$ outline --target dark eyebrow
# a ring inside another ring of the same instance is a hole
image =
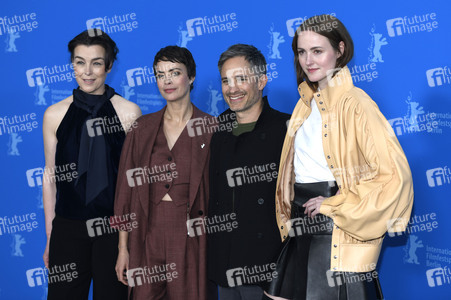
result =
[[[175,68],[170,69],[167,71],[171,72],[175,70],[183,71],[182,70],[182,69],[177,67]],[[164,71],[162,71],[158,70],[157,73],[164,73]]]
[[[100,60],[98,59],[102,60],[106,60],[102,57],[98,57],[91,59],[94,60]],[[79,56],[75,56],[74,58],[75,58],[86,60],[84,58]]]
[[[310,49],[310,50],[321,49],[322,49],[324,48],[320,46],[316,46],[311,48]],[[297,50],[299,51],[300,50],[306,50],[304,48],[300,48],[298,46]]]
[[[238,75],[233,75],[232,78],[241,77],[249,77],[249,75],[243,74],[236,74]],[[222,80],[228,79],[228,78],[226,75],[225,77],[221,77],[221,81]]]

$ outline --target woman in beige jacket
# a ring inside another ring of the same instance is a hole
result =
[[[413,189],[410,169],[403,151],[391,127],[374,102],[365,92],[354,86],[347,64],[353,56],[353,42],[347,30],[339,20],[329,15],[313,16],[301,24],[294,37],[292,46],[294,51],[300,97],[292,115],[282,151],[276,195],[276,209],[278,226],[285,245],[279,257],[277,269],[278,275],[266,293],[275,299],[383,299],[378,277],[375,270],[384,235],[387,231],[403,231],[410,217],[413,201]]]

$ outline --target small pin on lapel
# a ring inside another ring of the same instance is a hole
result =
[[[201,148],[204,148],[205,144],[203,143],[201,146]]]

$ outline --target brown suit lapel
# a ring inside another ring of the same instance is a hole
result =
[[[150,167],[150,159],[152,150],[154,146],[159,127],[161,123],[166,107],[163,108],[163,109],[153,114],[147,118],[140,129],[140,133],[138,137],[138,148],[139,154],[138,163],[138,167],[144,168],[145,166]],[[146,219],[147,221],[148,217],[150,198],[150,184],[144,184],[138,187],[139,199],[143,208]]]
[[[202,178],[209,151],[209,146],[211,137],[211,133],[205,133],[192,137],[191,146],[192,147],[191,151],[192,155],[191,160],[190,181],[189,194],[190,207],[192,207],[196,197],[198,193],[200,183]],[[211,117],[201,112],[198,108],[193,105],[193,118]]]

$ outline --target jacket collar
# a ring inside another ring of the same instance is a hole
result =
[[[272,109],[269,104],[267,97],[268,96],[264,96],[262,99],[263,104],[262,111],[258,119],[255,127],[258,128],[262,126],[262,124],[268,123],[267,122],[270,117]]]
[[[349,69],[346,65],[332,78],[328,82],[328,86],[322,90],[318,91],[312,90],[305,81],[300,84],[298,88],[299,93],[302,101],[306,106],[311,107],[310,102],[314,96],[320,97],[322,95],[323,98],[326,99],[326,106],[333,107],[342,94],[350,90],[354,86],[352,81],[352,77],[350,73]]]

